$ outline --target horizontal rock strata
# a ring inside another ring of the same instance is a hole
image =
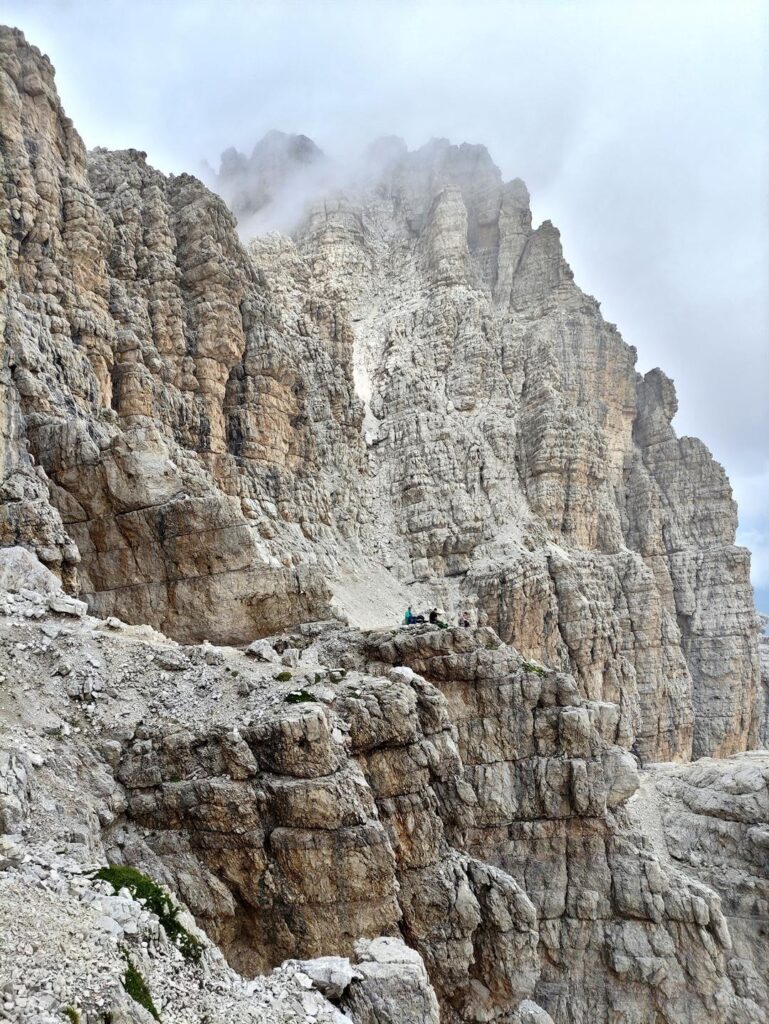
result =
[[[652,813],[672,816],[661,845],[635,759],[620,741],[620,711],[614,703],[584,700],[572,676],[543,668],[501,642],[491,630],[418,628],[364,633],[332,625],[263,642],[259,656],[219,646],[179,647],[153,631],[57,611],[22,584],[32,569],[20,555],[4,576],[11,586],[0,620],[0,649],[7,652],[9,692],[22,696],[26,680],[35,680],[36,702],[11,699],[16,723],[6,730],[14,750],[0,784],[0,819],[20,850],[66,849],[81,862],[127,864],[168,885],[239,972],[263,975],[287,960],[329,957],[402,966],[360,969],[371,985],[331,997],[350,1018],[379,1022],[382,1002],[406,995],[430,1015],[436,998],[444,1021],[553,1021],[559,1024],[751,1021],[766,973],[760,958],[760,891],[766,872],[759,855],[766,783],[756,755],[671,769],[657,781]],[[699,784],[704,808],[721,806],[752,873],[743,870],[702,824],[689,861],[676,845],[691,829],[672,799],[700,807],[685,794]],[[388,943],[404,940],[418,959],[386,953]],[[714,792],[737,792],[746,794],[732,811]],[[725,869],[754,880],[731,892]]]
[[[162,176],[138,150],[88,152],[57,98],[52,65],[15,30],[0,28],[0,925],[0,1016],[35,1024],[78,1018],[85,1024],[144,1024],[153,1019],[136,972],[166,1021],[352,1024],[757,1024],[767,1006],[767,766],[764,754],[746,751],[765,735],[767,715],[747,551],[734,545],[737,512],[726,475],[699,440],[675,436],[676,389],[660,369],[638,375],[633,350],[575,283],[553,224],[533,225],[525,184],[504,181],[484,148],[435,140],[413,153],[397,140],[381,140],[346,188],[331,190],[323,156],[307,138],[270,135],[247,161],[229,152],[217,181],[237,212],[269,220],[299,183],[310,202],[290,233],[241,241],[231,209],[191,175]],[[93,875],[108,863],[138,869],[165,888],[165,911]],[[468,613],[473,626],[395,626],[408,602]]]
[[[99,613],[152,624],[181,639],[244,643],[297,622],[329,616],[340,579],[378,578],[391,604],[413,583],[454,613],[464,606],[524,652],[575,676],[583,697],[620,703],[624,727],[645,761],[728,754],[755,742],[759,671],[747,552],[734,546],[735,510],[726,476],[699,441],[677,438],[669,424],[677,406],[672,384],[659,370],[639,377],[633,351],[575,284],[553,225],[532,226],[527,189],[519,180],[504,184],[484,148],[434,141],[412,154],[393,139],[372,149],[370,171],[343,193],[312,203],[292,239],[271,234],[244,250],[227,207],[190,175],[160,175],[136,150],[87,152],[56,97],[51,64],[13,30],[2,30],[3,130],[0,151],[6,200],[0,211],[4,411],[1,543],[26,543]],[[279,202],[299,166],[321,160],[308,140],[275,137],[258,146],[245,179],[237,182],[237,209],[250,212]],[[221,189],[244,169],[232,153],[219,178]]]

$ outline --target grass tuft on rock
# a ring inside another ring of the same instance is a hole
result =
[[[126,956],[126,970],[122,980],[123,987],[129,996],[151,1014],[157,1022],[161,1020],[159,1013],[154,1005],[148,985],[138,970],[128,956]]]
[[[290,681],[292,677],[292,673],[287,671],[282,671],[275,676],[276,681],[283,682]]]
[[[527,661],[523,661],[522,666],[523,670],[528,673],[533,673],[542,676],[546,674],[546,669],[543,667],[532,662]]]
[[[199,962],[203,949],[202,943],[187,931],[178,920],[179,909],[168,894],[150,878],[133,867],[110,865],[98,870],[93,877],[97,879],[107,881],[117,894],[122,887],[128,889],[134,898],[144,900],[146,909],[157,916],[168,937],[180,950],[187,961]]]
[[[72,1005],[69,1005],[64,1008],[63,1013],[66,1018],[73,1024],[80,1024],[81,1020],[80,1012]]]

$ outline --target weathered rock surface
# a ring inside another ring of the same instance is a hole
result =
[[[769,885],[766,878],[769,865],[769,752],[758,751],[722,760],[703,759],[694,764],[682,766],[655,766],[641,794],[643,811],[651,834],[668,862],[717,891],[732,941],[728,952],[729,969],[736,990],[747,1006],[755,1005],[752,1016],[748,1013],[746,1019],[760,1020],[769,1002],[769,976],[765,966],[769,961]]]
[[[258,978],[256,987],[237,996],[248,1001],[284,985],[296,992],[297,971],[351,1020],[370,1024],[431,1021],[470,1022],[585,1024],[739,1024],[755,1020],[766,975],[760,934],[767,863],[759,856],[766,781],[752,756],[669,769],[671,782],[726,764],[720,804],[749,863],[736,904],[724,872],[731,858],[703,828],[692,867],[674,864],[636,793],[640,778],[635,759],[622,744],[620,709],[609,702],[584,700],[573,677],[529,662],[489,630],[425,627],[364,633],[331,623],[310,633],[272,639],[273,649],[299,651],[290,679],[281,678],[280,663],[255,659],[245,651],[209,646],[182,648],[150,629],[55,613],[31,592],[8,591],[0,620],[0,653],[7,664],[0,708],[9,755],[0,765],[0,813],[8,838],[0,853],[10,886],[39,884],[19,871],[27,853],[61,874],[53,850],[83,867],[111,862],[138,867],[177,894],[235,969]],[[170,1020],[185,982],[152,946],[142,962],[155,990],[174,982],[166,999]],[[112,943],[134,935],[101,903],[96,908]],[[687,822],[672,805],[668,842],[684,844]],[[107,956],[102,975],[117,992],[114,960]],[[722,793],[745,793],[732,812]],[[324,957],[304,972],[297,960]],[[74,899],[67,882],[56,899]]]
[[[351,359],[344,331],[328,303],[317,301],[291,322],[272,303],[235,234],[233,218],[221,202],[190,175],[166,178],[147,166],[143,153],[95,151],[90,157],[58,104],[50,63],[13,31],[2,29],[2,173],[7,201],[0,210],[3,267],[0,312],[4,348],[3,509],[0,542],[28,544],[72,586],[78,560],[80,590],[98,613],[154,623],[181,637],[240,641],[325,612],[330,593],[318,566],[323,554],[312,542],[325,532],[340,537],[355,518],[355,494],[321,471],[331,465],[338,480],[354,480],[362,449],[358,428],[361,410],[344,369]]]
[[[123,1024],[147,1024],[152,1018],[130,995],[123,982],[128,962],[138,970],[163,1021],[172,1024],[300,1024],[417,1024],[437,1018],[437,1001],[420,957],[397,936],[385,939],[372,930],[373,914],[362,930],[373,938],[350,949],[352,959],[330,974],[327,961],[282,964],[251,980],[239,976],[186,912],[178,920],[202,944],[199,960],[187,960],[160,919],[129,892],[92,878],[92,871],[127,852],[148,851],[142,866],[173,882],[199,900],[223,903],[228,890],[175,840],[156,858],[141,838],[128,807],[140,795],[118,781],[123,749],[135,750],[145,719],[176,721],[177,758],[182,758],[182,726],[207,719],[230,753],[227,765],[206,765],[204,755],[187,763],[188,771],[211,796],[195,823],[216,844],[215,817],[224,830],[228,812],[233,833],[219,835],[221,863],[236,864],[245,815],[260,813],[260,806],[227,809],[227,785],[245,777],[248,764],[234,737],[247,709],[256,717],[285,708],[287,733],[295,719],[282,697],[290,688],[277,683],[241,651],[209,647],[185,650],[150,629],[58,614],[47,606],[46,595],[23,588],[4,593],[0,620],[0,722],[3,740],[0,761],[0,1017],[25,1024],[55,1024],[70,1006],[84,1024],[103,1024],[105,1017]],[[17,563],[33,556],[22,549],[10,549]],[[243,676],[251,685],[251,696],[239,694]],[[152,762],[151,742],[146,741],[145,771]],[[210,781],[202,779],[206,767],[222,775]],[[294,876],[288,884],[300,893],[302,878]],[[357,844],[364,863],[365,843]],[[313,778],[312,764],[303,773]]]
[[[676,438],[670,424],[676,405],[672,383],[658,370],[639,378],[634,351],[601,316],[597,302],[577,289],[552,224],[533,227],[524,183],[504,183],[484,148],[436,141],[411,154],[395,139],[376,145],[348,191],[311,206],[293,240],[272,234],[244,250],[225,205],[191,176],[164,177],[136,150],[88,153],[57,101],[51,64],[13,30],[3,30],[1,167],[6,197],[0,213],[3,426],[0,543],[26,544],[100,615],[150,623],[181,639],[241,643],[342,607],[356,621],[367,579],[376,579],[387,615],[412,591],[454,612],[465,606],[526,654],[575,675],[583,697],[620,703],[625,731],[644,760],[732,753],[756,741],[759,670],[747,552],[734,546],[735,510],[726,476],[699,441]],[[275,135],[256,148],[237,207],[280,204],[297,166],[321,160],[309,141]],[[235,181],[241,161],[230,153],[219,181]]]
[[[687,759],[691,753],[727,754],[755,741],[758,670],[747,552],[734,546],[735,508],[725,475],[699,441],[676,438],[670,424],[676,405],[673,384],[658,370],[642,378],[634,371],[635,352],[601,316],[597,301],[579,291],[563,258],[558,232],[549,222],[533,230],[526,189],[519,180],[505,185],[483,147],[453,146],[439,139],[413,153],[401,152],[369,188],[313,209],[296,235],[296,251],[353,322],[356,387],[365,404],[373,533],[364,522],[362,534],[400,577],[429,583],[447,608],[469,607],[523,652],[575,674],[584,696],[617,702],[643,759]],[[250,247],[257,267],[267,263],[271,251],[258,239]]]
[[[759,652],[761,681],[760,700],[760,714],[759,737],[760,744],[765,748],[769,746],[769,636],[765,631],[769,623],[769,616],[759,615],[762,631],[759,637]]]
[[[541,673],[496,641],[490,631],[472,639],[466,631],[435,631],[422,638],[414,632],[376,645],[376,656],[412,667],[441,689],[448,701],[463,765],[461,799],[443,788],[444,816],[450,841],[483,861],[497,865],[521,885],[537,911],[541,970],[535,996],[557,1021],[751,1020],[754,996],[736,983],[728,930],[716,895],[687,876],[665,870],[625,805],[640,781],[633,758],[616,744],[620,722],[617,705],[582,700],[572,678],[558,673]]]
[[[433,1024],[439,1023],[439,1006],[431,988],[421,959],[417,953],[404,945],[401,941],[390,938],[380,938],[372,941],[362,940],[356,945],[356,979],[349,987],[341,1005],[361,1024],[397,1024],[401,1021],[410,1020]]]
[[[699,441],[674,435],[675,388],[660,370],[637,375],[634,352],[575,284],[552,224],[533,227],[524,183],[504,183],[484,148],[435,141],[412,154],[395,139],[378,144],[350,189],[312,204],[291,238],[274,234],[242,246],[229,209],[192,176],[161,176],[138,151],[87,153],[56,97],[52,66],[14,30],[0,29],[0,597],[0,916],[10,941],[0,947],[0,1016],[43,1024],[82,1008],[85,1023],[149,1020],[121,985],[124,943],[169,1021],[320,1021],[337,1024],[569,1024],[755,1024],[767,1005],[767,759],[757,753],[642,770],[649,762],[730,755],[754,744],[765,722],[748,553],[734,545],[736,511],[726,476]],[[107,861],[138,867],[173,891],[204,931],[202,964],[188,965],[159,922],[129,894],[104,892],[85,872]],[[282,183],[313,150],[307,140],[271,139],[250,163],[239,201],[258,211],[281,201]],[[473,628],[355,629],[363,621],[382,627],[406,601],[470,610]],[[51,927],[26,949],[41,918]]]

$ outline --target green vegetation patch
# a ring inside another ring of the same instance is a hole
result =
[[[284,699],[285,703],[294,704],[309,702],[313,702],[318,699],[310,693],[302,689],[301,690],[293,691],[286,695]]]
[[[292,677],[292,673],[287,671],[282,671],[275,676],[276,681],[283,682],[289,681]]]
[[[126,970],[122,980],[123,986],[128,995],[151,1014],[157,1022],[161,1019],[152,999],[150,991],[145,980],[128,956],[126,956]]]
[[[532,662],[524,661],[522,665],[523,670],[528,673],[533,673],[541,676],[546,674],[546,669],[543,667]]]
[[[63,1011],[64,1016],[73,1024],[80,1024],[81,1020],[80,1013],[74,1006],[70,1005],[65,1007]]]
[[[144,900],[146,908],[157,916],[168,937],[180,950],[187,961],[199,962],[203,947],[202,943],[185,929],[178,920],[179,909],[173,902],[170,896],[151,879],[134,868],[114,865],[110,865],[95,872],[94,878],[109,882],[117,894],[122,887],[128,889],[134,898]]]

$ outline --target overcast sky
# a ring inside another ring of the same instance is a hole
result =
[[[162,170],[195,172],[231,144],[247,152],[269,128],[307,134],[332,156],[354,155],[378,135],[399,134],[414,148],[434,136],[486,144],[506,178],[523,176],[531,191],[535,222],[550,217],[561,230],[565,253],[581,286],[601,300],[604,313],[638,349],[640,371],[659,364],[676,381],[679,397],[678,432],[701,437],[727,469],[740,505],[740,540],[752,548],[759,609],[769,605],[769,0],[648,0],[499,2],[263,2],[226,0],[0,0],[0,20],[19,26],[53,61],[64,106],[88,145],[140,148]]]

